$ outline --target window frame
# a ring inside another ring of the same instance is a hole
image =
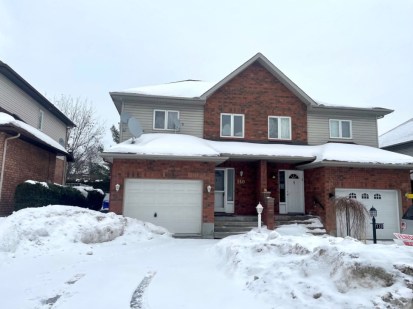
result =
[[[329,119],[329,133],[330,139],[346,139],[348,140],[353,139],[352,126],[352,120],[344,119]],[[344,122],[348,122],[349,124],[350,137],[343,137],[342,124]],[[338,135],[340,136],[332,136],[332,122],[338,122],[339,126],[338,127],[339,130]]]
[[[166,131],[176,131],[176,129],[168,129],[168,118],[169,120],[168,114],[171,112],[177,113],[177,119],[180,120],[180,112],[176,110],[168,110],[154,109],[153,112],[153,130]],[[156,116],[156,112],[164,112],[165,116],[164,121],[164,128],[157,128],[155,127],[156,121],[155,121],[156,119],[155,114]]]
[[[268,129],[267,127],[268,135],[268,139],[271,140],[292,140],[292,124],[291,117],[289,116],[274,116],[270,115],[272,116],[268,116],[268,123],[267,121]],[[279,137],[271,137],[270,134],[270,120],[271,118],[275,118],[279,120],[278,123],[278,127]],[[281,119],[288,119],[289,121],[289,138],[281,138]]]
[[[236,138],[240,139],[245,137],[245,115],[243,114],[225,113],[221,113],[220,116],[220,137],[223,138]],[[223,129],[222,125],[223,123],[223,116],[227,115],[225,116],[231,116],[231,135],[223,135]],[[241,116],[242,118],[242,136],[235,136],[234,133],[234,117],[237,116]]]
[[[43,131],[44,123],[44,111],[40,109],[39,110],[38,119],[38,123],[37,128],[38,130]]]

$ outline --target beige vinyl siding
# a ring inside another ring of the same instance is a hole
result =
[[[139,101],[123,101],[123,111],[128,113],[139,121],[145,133],[172,133],[175,131],[167,130],[153,130],[153,116],[154,110],[170,110],[179,112],[179,119],[181,124],[181,128],[177,133],[192,135],[202,138],[203,137],[203,133],[204,111],[203,106],[198,103],[185,102],[183,103],[176,102],[172,103],[164,101],[149,100],[139,99]],[[120,129],[121,135],[121,142],[132,137],[126,125],[121,125]]]
[[[330,142],[352,142],[361,145],[365,145],[374,147],[378,147],[377,120],[374,115],[357,115],[353,113],[349,113],[345,114],[336,112],[337,113],[314,113],[308,112],[308,145],[318,145]],[[348,139],[330,138],[329,123],[329,119],[351,120],[352,124],[352,138]]]
[[[40,109],[44,112],[43,121],[43,132],[58,142],[60,137],[66,140],[66,125],[26,93],[18,87],[2,74],[0,74],[0,106],[11,113],[18,115],[22,120],[33,127],[38,128],[39,114]]]

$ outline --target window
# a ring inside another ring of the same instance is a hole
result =
[[[375,195],[374,193],[374,199],[381,199],[381,197],[382,199],[381,194],[376,193]]]
[[[44,113],[42,110],[39,110],[38,121],[38,126],[37,128],[42,131],[43,129]]]
[[[369,194],[365,193],[362,194],[362,199],[369,199]]]
[[[243,138],[244,136],[244,115],[240,114],[221,114],[221,137],[232,137]]]
[[[270,139],[274,139],[291,140],[291,118],[287,117],[269,116],[268,119],[268,138]]]
[[[157,130],[178,130],[180,125],[179,122],[179,112],[177,111],[163,110],[154,110],[154,115],[153,128]]]
[[[351,199],[356,199],[357,197],[358,196],[354,193],[349,193],[349,196],[347,196]]]
[[[329,124],[330,122],[330,138],[336,138],[351,139],[352,137],[352,124],[351,120],[340,120],[330,119]]]

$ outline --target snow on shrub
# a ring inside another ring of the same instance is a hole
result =
[[[143,240],[150,239],[158,235],[169,234],[165,229],[133,219],[110,213],[105,214],[90,210],[77,207],[55,205],[36,208],[27,208],[14,213],[5,219],[0,224],[0,251],[9,252],[14,252],[18,250],[31,250],[35,248],[47,250],[53,248],[60,248],[70,243],[76,243],[91,244],[111,241],[125,234],[132,235],[134,239]]]
[[[244,280],[248,289],[264,298],[271,303],[277,304],[277,308],[283,308],[283,302],[289,309],[293,303],[296,308],[330,308],[332,303],[348,308],[398,308],[412,304],[413,279],[409,270],[413,269],[412,254],[412,248],[390,245],[366,245],[352,238],[338,238],[327,236],[312,236],[290,228],[291,235],[286,234],[287,228],[273,231],[264,230],[260,233],[253,231],[244,235],[228,237],[220,241],[216,246],[217,252],[221,259],[224,269]]]

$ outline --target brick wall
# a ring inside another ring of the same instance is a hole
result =
[[[203,223],[214,223],[214,197],[215,163],[207,162],[177,161],[134,160],[115,159],[112,166],[110,190],[110,210],[119,214],[123,214],[123,200],[125,179],[130,178],[163,179],[169,179],[202,180],[205,188],[203,188]],[[207,185],[211,185],[212,189],[211,193],[207,193],[205,189]],[[116,192],[115,187],[116,183],[121,185],[119,192]]]
[[[66,163],[65,159],[56,158],[56,162],[54,178],[54,182],[58,184],[64,184],[66,168]]]
[[[0,204],[0,215],[2,216],[11,214],[14,208],[14,195],[16,186],[21,183],[29,179],[39,181],[53,181],[54,179],[56,159],[56,155],[26,142],[20,139],[16,139],[8,141],[2,190]],[[3,151],[5,138],[11,136],[4,133],[0,133],[0,148],[1,156],[3,155]],[[1,163],[3,158],[1,158]]]
[[[410,201],[404,197],[405,193],[410,192],[410,170],[387,169],[347,168],[349,167],[323,167],[305,171],[305,184],[306,212],[315,214],[321,216],[322,219],[328,232],[335,234],[336,230],[336,216],[333,205],[333,200],[329,198],[329,193],[334,194],[336,188],[354,188],[377,189],[400,190],[402,198],[402,213],[410,206]],[[314,205],[314,197],[318,199],[325,208],[324,210]]]
[[[255,62],[250,66],[227,83],[214,93],[207,101],[205,107],[204,134],[204,138],[214,140],[224,139],[227,140],[232,138],[220,138],[220,113],[236,113],[245,115],[245,132],[244,139],[236,139],[234,140],[268,142],[268,116],[290,116],[292,124],[292,142],[307,143],[307,106],[302,102],[259,63]]]

